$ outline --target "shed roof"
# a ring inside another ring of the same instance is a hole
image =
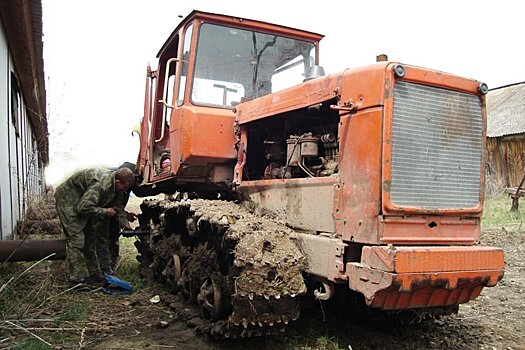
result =
[[[490,91],[487,95],[487,137],[498,137],[508,135],[525,133],[525,82],[504,86]]]

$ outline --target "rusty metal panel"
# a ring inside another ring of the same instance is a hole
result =
[[[504,260],[503,250],[499,248],[477,246],[472,247],[363,247],[361,262],[352,262],[345,264],[350,288],[363,294],[369,306],[385,309],[400,309],[452,305],[464,303],[477,297],[485,286],[495,286],[503,276]]]
[[[218,163],[230,160],[236,159],[237,153],[234,147],[235,141],[235,134],[233,128],[234,114],[228,110],[217,109],[202,107],[189,107],[184,109],[180,116],[180,132],[181,162],[188,164],[203,163],[211,162]]]
[[[394,293],[386,291],[378,292],[370,306],[380,308],[384,310],[390,310],[409,309],[423,307],[453,306],[465,303],[478,297],[485,286],[475,283],[472,285],[468,284],[456,289],[437,288],[427,287],[410,292],[404,292]]]
[[[440,272],[429,274],[395,274],[371,269],[359,264],[347,264],[347,270],[353,275],[349,280],[349,287],[364,294],[367,305],[371,307],[387,310],[396,310],[459,305],[475,299],[485,286],[494,286],[502,278],[502,272],[498,270],[459,272]]]
[[[479,218],[465,218],[449,216],[408,216],[404,217],[398,216],[384,216],[378,218],[378,223],[380,235],[380,243],[387,244],[473,244],[479,241],[481,228]]]
[[[344,240],[357,242],[379,244],[377,219],[380,209],[381,149],[382,115],[383,110],[379,108],[374,108],[348,116],[342,117],[339,129],[339,134],[342,140],[340,147],[340,171],[342,183],[340,194],[339,205],[341,213],[338,222],[338,233],[341,232]]]
[[[433,272],[456,271],[504,269],[503,249],[499,248],[479,246],[470,247],[458,246],[442,247],[444,246],[412,247],[374,246],[363,248],[361,263],[375,269],[398,273],[410,273]]]
[[[394,100],[392,128],[392,167],[391,200],[395,205],[433,209],[476,207],[480,199],[483,125],[481,101],[477,95],[401,81],[397,81],[394,88]]]
[[[385,78],[385,68],[389,63],[383,62],[369,66],[347,70],[341,73],[328,75],[320,78],[311,80],[299,85],[240,104],[236,108],[239,125],[246,124],[270,116],[302,108],[334,98],[339,98],[342,104],[352,102],[362,110],[379,106],[383,104],[384,94],[383,86]],[[367,81],[367,84],[362,84],[363,79]]]
[[[307,265],[305,270],[310,274],[330,279],[328,280],[347,279],[343,272],[345,267],[343,262],[344,248],[344,244],[341,239],[330,236],[310,234],[297,233],[295,238],[301,251],[306,258]]]
[[[243,194],[263,208],[268,209],[286,221],[289,226],[305,230],[334,233],[335,227],[333,215],[334,205],[334,187],[338,182],[338,178],[334,177],[328,178],[319,178],[303,179],[243,181],[239,189]]]

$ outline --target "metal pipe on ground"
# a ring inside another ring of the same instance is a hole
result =
[[[0,263],[7,262],[32,261],[38,261],[54,253],[56,254],[52,256],[48,260],[64,260],[66,256],[66,241],[63,239],[50,239],[48,240],[8,240],[0,241]]]

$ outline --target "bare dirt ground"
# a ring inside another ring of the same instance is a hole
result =
[[[482,244],[504,248],[506,265],[504,278],[495,288],[485,288],[478,299],[461,306],[458,314],[430,320],[401,329],[372,324],[338,305],[325,304],[321,305],[317,302],[303,302],[301,319],[294,324],[280,337],[255,338],[232,341],[208,340],[194,334],[191,327],[194,320],[180,317],[177,308],[184,308],[182,304],[172,303],[172,309],[162,303],[153,306],[147,299],[159,291],[158,286],[149,288],[140,295],[135,295],[123,303],[132,317],[138,321],[128,328],[115,330],[98,339],[90,348],[99,349],[310,349],[525,349],[525,301],[523,297],[525,290],[525,228],[515,224],[498,229],[484,230],[482,234]]]

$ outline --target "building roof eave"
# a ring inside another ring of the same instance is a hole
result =
[[[49,145],[46,109],[46,96],[43,55],[42,26],[42,5],[41,0],[12,0],[8,1],[0,1],[0,17],[3,23],[17,75],[23,94],[27,112],[36,138],[41,162],[46,166],[49,161]]]

